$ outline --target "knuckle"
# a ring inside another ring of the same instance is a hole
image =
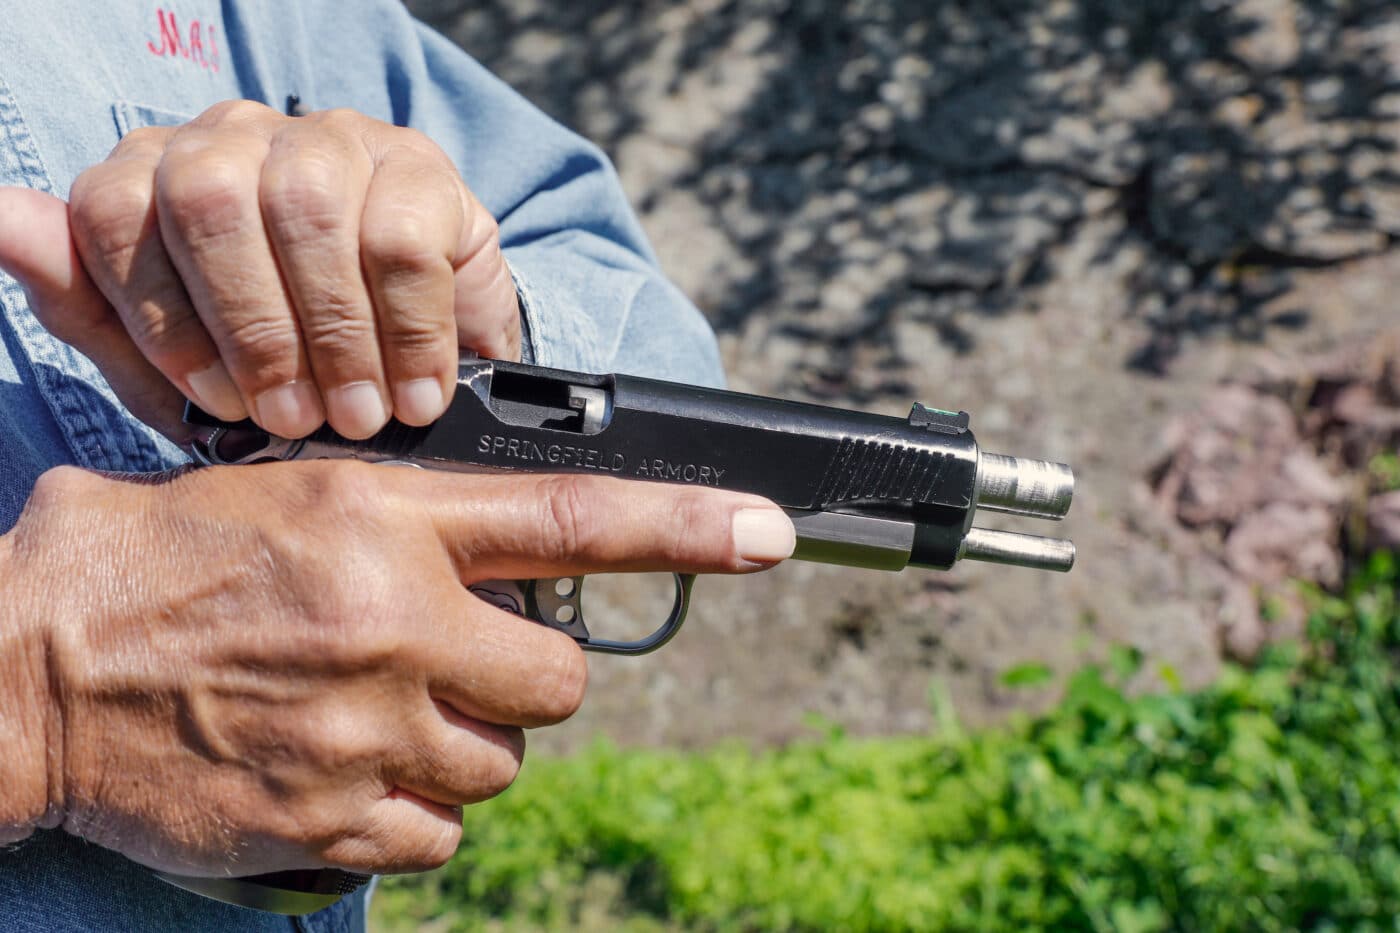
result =
[[[26,508],[32,507],[42,510],[66,501],[81,501],[81,497],[92,488],[93,484],[101,482],[97,476],[77,467],[66,465],[61,465],[49,469],[40,475],[33,487]]]
[[[451,340],[453,320],[449,313],[432,314],[433,309],[425,306],[415,305],[388,309],[379,322],[379,332],[386,346],[395,352],[419,355],[435,352],[455,353]]]
[[[160,150],[173,131],[172,127],[141,126],[129,130],[113,150],[113,154],[125,155],[129,153],[151,152]]]
[[[76,467],[64,465],[51,468],[39,476],[14,526],[16,553],[23,553],[36,543],[41,547],[52,547],[55,541],[65,542],[70,546],[82,540],[83,530],[91,525],[94,509],[101,509],[95,504],[104,501],[111,491],[102,488],[107,481],[103,476]]]
[[[578,477],[567,475],[556,475],[543,480],[540,488],[539,537],[544,554],[557,561],[577,555],[587,548],[592,536],[590,527],[592,509],[582,487],[584,482]]]
[[[588,668],[582,651],[574,641],[566,636],[559,638],[561,645],[548,676],[542,680],[543,711],[551,722],[559,722],[569,718],[578,711],[584,699],[588,681]]]
[[[296,158],[271,161],[264,167],[259,190],[260,206],[269,224],[288,242],[297,243],[332,237],[343,237],[348,233],[350,220],[346,212],[344,174],[330,159],[317,155],[305,155]]]
[[[500,256],[499,227],[497,220],[485,208],[478,208],[470,211],[464,222],[469,225],[467,239],[471,255],[483,259],[494,259]]]
[[[404,617],[402,587],[362,563],[339,560],[319,561],[313,555],[299,563],[303,584],[298,591],[311,600],[303,611],[302,628],[287,637],[292,647],[322,675],[359,677],[402,669],[406,658],[405,642],[413,636],[393,630],[401,623],[410,624]],[[367,738],[359,740],[348,734],[324,733],[328,755],[336,749],[349,750],[366,744]],[[393,684],[385,683],[377,687],[387,695],[393,692]],[[376,750],[365,747],[365,756]]]
[[[400,667],[405,654],[406,637],[398,625],[383,624],[391,616],[387,613],[366,610],[365,606],[388,601],[374,598],[373,591],[377,589],[389,589],[369,584],[346,594],[352,603],[344,620],[354,627],[356,646],[356,662],[353,666],[360,670],[394,670]]]
[[[336,134],[349,138],[358,138],[364,130],[379,122],[351,108],[339,107],[315,112],[309,116],[319,130]]]
[[[70,193],[70,216],[75,237],[80,245],[105,259],[127,251],[134,247],[146,222],[152,203],[148,187],[133,176],[121,172],[108,165],[97,165],[83,172],[73,183]]]
[[[404,668],[406,659],[417,658],[421,637],[412,630],[413,620],[409,618],[401,580],[394,580],[387,569],[369,566],[367,561],[340,560],[325,561],[309,576],[317,581],[318,592],[303,636],[307,657],[317,657],[326,670],[336,673],[360,675],[372,672],[396,672]],[[385,683],[381,689],[392,694],[392,685]]]
[[[337,362],[348,361],[368,362],[365,348],[374,346],[376,339],[374,323],[360,299],[339,290],[327,289],[314,296],[304,311],[315,311],[304,315],[301,324],[303,334],[311,350]]]
[[[383,754],[383,742],[376,730],[368,726],[360,716],[339,705],[327,704],[324,708],[314,711],[304,711],[302,742],[306,759],[323,773],[335,773],[347,769],[356,769],[364,763],[377,761]]]
[[[441,868],[449,862],[455,854],[459,846],[463,830],[459,824],[442,823],[440,830],[435,839],[425,844],[420,856],[423,865],[430,870]]]
[[[332,629],[340,643],[330,649],[340,656],[344,668],[353,671],[396,670],[402,665],[408,636],[398,625],[385,623],[396,621],[403,612],[401,597],[393,610],[377,608],[394,605],[394,597],[402,595],[382,574],[371,572],[358,574],[355,585],[340,585],[336,616]]]
[[[319,469],[312,471],[306,498],[306,507],[318,514],[337,516],[355,525],[375,524],[386,511],[383,468],[355,460],[328,460],[315,464]]]
[[[172,295],[150,296],[150,300],[138,302],[124,317],[125,326],[135,343],[142,348],[152,363],[160,367],[167,364],[178,366],[199,363],[202,359],[186,358],[188,354],[202,350],[206,338],[203,323],[192,313],[173,309]]]
[[[233,228],[242,218],[246,194],[251,184],[251,173],[243,160],[220,151],[204,149],[193,153],[169,150],[157,169],[156,176],[158,196],[162,209],[181,230],[188,231],[197,226],[214,234]]]
[[[281,382],[290,377],[296,363],[299,340],[295,325],[289,316],[273,316],[260,315],[228,323],[226,334],[230,361],[236,368],[248,370],[257,382]]]
[[[362,247],[368,259],[381,269],[386,275],[423,274],[446,262],[444,257],[431,246],[433,223],[416,211],[400,210],[380,221],[362,233]]]
[[[523,758],[521,754],[507,753],[503,752],[492,755],[482,777],[482,799],[488,799],[498,795],[510,787],[519,775]]]
[[[259,102],[243,99],[230,99],[213,104],[197,117],[195,122],[204,125],[213,125],[238,124],[266,120],[272,117],[283,117],[277,111]]]
[[[694,492],[688,491],[677,496],[671,506],[669,533],[659,537],[657,557],[672,564],[683,564],[696,543],[714,539],[714,534],[712,518],[714,510],[712,502]]]
[[[386,144],[385,157],[391,159],[410,159],[414,161],[421,161],[426,157],[430,159],[446,161],[450,163],[442,149],[427,135],[421,131],[411,127],[389,125],[384,127],[384,139]]]
[[[72,182],[69,195],[70,211],[105,216],[106,212],[101,209],[117,201],[128,204],[137,199],[132,193],[133,186],[122,184],[116,174],[121,170],[110,161],[93,165],[79,173]]]

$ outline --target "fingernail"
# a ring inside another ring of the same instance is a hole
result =
[[[302,437],[318,427],[325,418],[317,392],[311,382],[295,380],[264,392],[255,398],[255,406],[260,424],[269,431],[287,437]]]
[[[227,369],[222,362],[217,360],[207,368],[187,375],[187,382],[194,402],[208,413],[227,421],[238,421],[247,418],[248,414],[240,395]]]
[[[395,416],[407,424],[423,425],[433,421],[443,413],[444,398],[439,380],[432,378],[422,378],[399,382],[394,389]]]
[[[329,418],[334,428],[344,436],[354,439],[366,438],[378,431],[389,419],[378,385],[367,381],[347,384],[331,390],[327,395]]]
[[[745,508],[737,511],[732,518],[732,531],[736,550],[743,559],[755,562],[771,562],[786,559],[794,552],[796,541],[795,529],[791,521],[782,510],[768,508]]]

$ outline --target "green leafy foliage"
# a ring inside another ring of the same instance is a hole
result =
[[[732,746],[697,753],[621,749],[602,742],[571,758],[531,761],[516,786],[493,802],[466,810],[463,848],[446,869],[382,885],[375,914],[380,927],[446,930],[559,928],[765,930],[1394,930],[1400,911],[1400,666],[1395,563],[1383,555],[1339,598],[1315,593],[1308,645],[1273,647],[1254,670],[1231,668],[1203,692],[1129,696],[1119,686],[1143,663],[1133,651],[1114,652],[1107,668],[1087,667],[1068,680],[1062,702],[1048,715],[977,733],[959,729],[943,688],[930,690],[941,728],[934,736],[860,740],[830,728],[819,741],[756,753]],[[1037,684],[1040,674],[1029,666],[1008,681]]]
[[[1377,454],[1369,461],[1367,471],[1372,487],[1380,492],[1400,490],[1400,454],[1393,452],[1383,452]]]
[[[1005,686],[1012,687],[1033,687],[1045,685],[1053,679],[1053,672],[1047,665],[1036,662],[1030,662],[1017,665],[1006,670],[1000,676],[1001,683]]]

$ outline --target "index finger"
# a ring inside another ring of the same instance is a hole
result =
[[[791,521],[777,505],[761,497],[724,490],[573,474],[472,475],[411,471],[425,485],[414,498],[427,512],[465,583],[502,578],[517,579],[586,573],[668,571],[698,573],[746,573],[764,569],[792,555],[797,538]]]

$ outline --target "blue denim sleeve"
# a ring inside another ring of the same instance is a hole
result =
[[[394,0],[372,0],[366,15],[319,3],[337,24],[334,52],[320,56],[337,67],[383,68],[384,118],[424,131],[452,157],[467,184],[499,221],[502,245],[520,291],[528,336],[526,359],[544,365],[598,372],[615,371],[716,385],[723,379],[715,338],[700,312],[664,278],[609,161],[599,149],[550,119],[442,36],[414,21]],[[335,103],[317,99],[317,107]]]

